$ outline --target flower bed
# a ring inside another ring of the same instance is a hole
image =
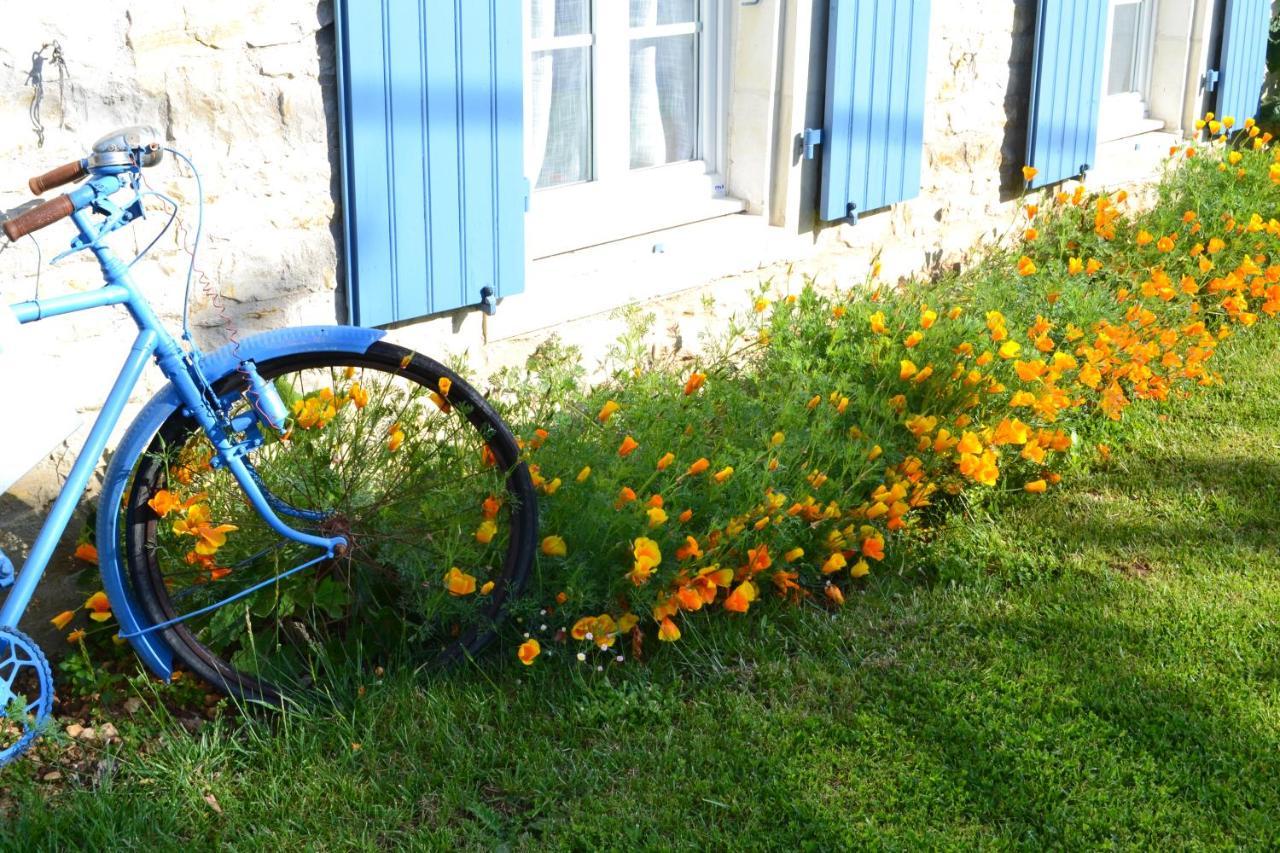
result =
[[[1098,195],[1072,185],[1026,196],[1008,240],[982,248],[968,269],[895,287],[879,281],[877,268],[846,290],[785,293],[765,282],[751,309],[690,364],[682,352],[655,353],[640,315],[616,347],[610,380],[584,391],[577,352],[549,341],[522,368],[494,376],[494,401],[518,431],[540,495],[543,534],[533,588],[511,607],[517,658],[528,666],[555,649],[598,668],[642,656],[649,641],[677,642],[692,618],[747,618],[778,601],[836,608],[872,572],[903,569],[907,545],[957,502],[976,500],[991,490],[1049,493],[1075,461],[1106,454],[1117,422],[1135,401],[1163,404],[1220,380],[1210,369],[1215,350],[1237,330],[1280,311],[1275,193],[1280,171],[1269,134],[1206,117],[1207,141],[1173,149],[1153,206],[1135,212],[1124,191]],[[415,616],[447,626],[475,618],[493,584],[476,582],[486,559],[463,550],[419,585],[434,609]],[[494,545],[496,500],[491,494],[457,532],[477,554]],[[97,594],[86,602],[91,634],[108,637],[106,602]],[[405,436],[376,437],[394,455]],[[70,610],[53,620],[63,630],[79,617]]]
[[[532,358],[526,371],[499,377],[509,414],[523,429],[525,449],[543,498],[544,545],[535,590],[519,608],[527,632],[517,655],[527,665],[563,642],[578,659],[602,666],[642,652],[647,637],[677,642],[687,621],[707,613],[743,619],[775,599],[841,607],[850,588],[871,572],[902,567],[902,542],[926,529],[947,503],[995,488],[1039,495],[1052,491],[1073,459],[1107,454],[1111,427],[1135,401],[1169,402],[1220,380],[1209,367],[1217,347],[1239,328],[1280,311],[1280,264],[1274,258],[1280,223],[1272,217],[1280,171],[1267,133],[1206,117],[1208,141],[1173,149],[1153,207],[1133,212],[1125,191],[1093,195],[1078,185],[1027,195],[1013,240],[983,248],[979,261],[959,273],[894,288],[877,280],[877,269],[848,290],[780,293],[766,282],[750,313],[690,368],[645,349],[643,322],[618,346],[612,379],[582,395],[574,353],[549,345]]]

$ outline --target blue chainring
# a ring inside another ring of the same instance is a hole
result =
[[[0,748],[0,768],[22,754],[40,734],[51,717],[54,693],[53,677],[48,661],[39,646],[23,633],[13,628],[0,628]]]

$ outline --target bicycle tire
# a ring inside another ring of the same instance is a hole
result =
[[[344,534],[352,541],[349,553],[270,585],[220,609],[159,630],[177,660],[202,679],[228,695],[275,705],[314,685],[315,666],[331,664],[336,648],[361,640],[348,653],[364,655],[371,610],[380,621],[379,646],[396,630],[413,646],[435,647],[439,664],[479,653],[493,638],[506,608],[524,588],[535,556],[538,502],[515,436],[484,397],[452,371],[432,359],[386,342],[375,343],[364,353],[300,352],[257,363],[258,375],[275,385],[293,412],[286,439],[265,442],[247,456],[265,487],[286,507],[311,517],[281,517],[297,529]],[[232,577],[246,589],[282,566],[280,560],[263,575],[253,564],[229,566],[226,558],[258,547],[262,524],[227,471],[174,458],[207,438],[181,409],[166,420],[137,464],[126,502],[124,551],[130,582],[142,607],[157,625],[193,611],[204,599],[224,594]],[[397,487],[428,473],[456,474],[466,493],[439,507],[425,499],[402,498]],[[179,564],[172,545],[208,541],[176,531],[179,521],[189,529],[203,518],[211,530],[232,524],[209,562],[193,549]],[[440,573],[463,556],[477,561],[461,571],[474,572],[473,591],[453,594]],[[245,410],[246,375],[237,371],[215,383],[214,393]],[[171,501],[203,496],[201,516],[192,523],[188,506],[165,517],[155,503],[163,489]],[[396,526],[394,534],[377,526],[402,508],[414,508],[424,516]],[[325,595],[347,598],[348,611],[336,618],[331,605],[316,604],[324,581],[333,581]],[[312,399],[324,404],[336,404],[332,420],[307,423]],[[470,526],[488,518],[496,529],[485,543]],[[219,611],[243,612],[243,634]],[[398,625],[388,619],[388,607],[400,610]],[[275,547],[292,555],[300,549],[287,543]],[[397,447],[387,421],[402,433]],[[448,626],[450,607],[463,613]],[[427,614],[426,601],[437,601],[437,610]],[[327,466],[313,464],[328,451]],[[366,492],[368,483],[384,489]]]

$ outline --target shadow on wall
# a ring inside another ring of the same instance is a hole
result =
[[[339,96],[336,66],[337,60],[333,0],[319,0],[316,13],[319,20],[325,22],[317,31],[315,36],[330,173],[330,195],[333,202],[333,212],[329,226],[336,250],[336,278],[339,283],[334,295],[335,321],[340,324],[349,322],[351,314],[346,289],[342,283],[346,281],[344,214],[342,195],[342,167],[341,160]]]
[[[1000,197],[1002,201],[1008,201],[1023,195],[1025,183],[1021,171],[1022,166],[1026,164],[1029,112],[1034,63],[1035,24],[1038,0],[1015,0],[1011,49],[1008,63],[1009,75],[1004,101],[1005,124],[1001,148],[1000,177]]]

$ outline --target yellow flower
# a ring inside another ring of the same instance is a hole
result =
[[[208,556],[213,554],[226,543],[226,534],[237,530],[237,526],[226,524],[214,526],[210,522],[210,511],[207,505],[197,504],[187,509],[184,518],[178,520],[173,523],[173,531],[180,535],[189,535],[196,539],[195,552],[200,555]]]
[[[479,591],[481,595],[489,595],[495,587],[494,581],[486,581],[481,587]]]
[[[882,334],[886,333],[887,329],[885,322],[886,318],[883,311],[877,311],[869,316],[870,327],[873,333],[878,334]]]
[[[1033,260],[1024,254],[1019,259],[1017,263],[1017,271],[1021,276],[1026,277],[1037,273],[1037,268]]]
[[[1024,490],[1030,493],[1042,493],[1046,491],[1047,485],[1046,481],[1043,478],[1028,482],[1024,486]]]
[[[189,502],[184,502],[176,492],[161,489],[156,492],[154,497],[148,501],[148,506],[160,516],[165,517],[174,512],[188,507],[200,501],[194,498]],[[204,496],[198,496],[201,500]]]
[[[1103,265],[1097,258],[1091,258],[1087,260],[1085,272],[1089,275],[1093,275],[1102,269]]]
[[[671,642],[679,640],[681,636],[680,630],[670,618],[666,617],[662,621],[659,628],[658,638],[660,641]]]
[[[771,435],[769,445],[775,447],[781,445],[785,439],[784,432],[778,431]]]
[[[883,452],[882,446],[876,444],[868,451],[867,456],[868,461],[873,461],[881,456]]]
[[[714,478],[717,483],[723,483],[734,474],[734,468],[731,466],[727,466],[722,469],[713,475]]]
[[[904,341],[904,345],[908,348],[913,348],[921,342],[923,338],[923,333],[917,330],[910,333]]]
[[[684,386],[684,395],[688,396],[693,394],[704,385],[707,377],[705,373],[698,371],[693,371]]]
[[[532,665],[534,661],[541,653],[541,648],[539,642],[535,639],[530,639],[521,644],[518,650],[518,659],[526,666]]]
[[[842,591],[836,586],[832,584],[828,584],[824,590],[826,597],[838,606],[844,606],[845,600]]]
[[[392,426],[388,431],[388,450],[395,453],[402,445],[405,439],[405,435],[399,423]]]
[[[687,474],[693,476],[703,473],[708,469],[710,464],[709,460],[704,457],[698,459],[690,465],[687,471]]]
[[[597,420],[601,423],[606,423],[620,407],[618,403],[612,400],[608,400],[602,407],[597,416]]]
[[[789,563],[801,558],[805,554],[804,549],[800,547],[796,547],[785,552],[783,556],[784,561]]]
[[[100,622],[108,620],[111,615],[111,609],[109,601],[104,591],[98,591],[91,596],[84,604],[84,608],[92,611],[90,618],[95,621]]]
[[[57,630],[63,630],[71,622],[75,615],[74,611],[67,610],[60,613],[50,620]]]
[[[647,582],[653,569],[661,563],[662,557],[658,543],[646,537],[638,537],[633,542],[632,552],[634,560],[633,571],[627,575],[637,587]]]
[[[1038,173],[1038,171],[1035,167],[1027,165],[1022,166],[1022,173],[1025,182],[1031,182]]]
[[[451,596],[459,597],[471,594],[476,591],[476,578],[455,566],[450,568],[443,579],[446,590]]]
[[[492,519],[485,519],[479,526],[474,534],[474,538],[482,544],[488,544],[494,537],[497,531],[497,525]]]
[[[82,629],[77,629],[71,632],[67,637],[68,643],[74,644],[80,642],[85,636],[86,632]]]
[[[354,383],[349,390],[349,395],[352,401],[358,409],[362,409],[369,403],[369,397],[368,392],[358,383]]]
[[[1010,340],[1003,343],[998,350],[1000,357],[1004,359],[1012,359],[1017,357],[1021,350],[1021,345],[1015,341]]]
[[[860,559],[851,567],[850,572],[851,576],[855,578],[862,577],[869,573],[869,565],[866,560]]]
[[[567,555],[567,546],[565,540],[561,537],[557,535],[550,535],[543,539],[541,545],[541,550],[544,555],[552,557],[563,557]]]
[[[812,410],[818,406],[821,401],[821,394],[814,394],[805,405],[808,410]]]
[[[98,553],[96,547],[89,543],[80,543],[77,547],[74,553],[75,558],[93,565],[98,565]]]
[[[918,367],[910,360],[904,359],[900,361],[900,380],[906,380],[918,373]]]
[[[628,456],[637,449],[639,445],[631,435],[626,435],[620,445],[617,452],[619,456],[624,458]]]
[[[822,574],[830,574],[836,572],[848,565],[846,559],[842,553],[838,551],[831,554],[821,567]]]
[[[1079,257],[1071,257],[1068,261],[1068,273],[1074,275],[1083,272],[1084,268],[1084,263]]]
[[[667,452],[660,458],[656,464],[657,470],[661,471],[664,470],[671,465],[675,458],[674,454],[670,452]]]
[[[590,465],[583,467],[577,475],[576,478],[576,482],[581,483],[587,480],[592,470]]]
[[[746,613],[750,604],[757,596],[756,588],[751,581],[747,580],[738,585],[724,601],[724,606],[727,611]]]
[[[652,528],[658,527],[665,523],[669,519],[666,513],[661,507],[654,507],[647,510],[647,514],[649,522],[649,526]]]

